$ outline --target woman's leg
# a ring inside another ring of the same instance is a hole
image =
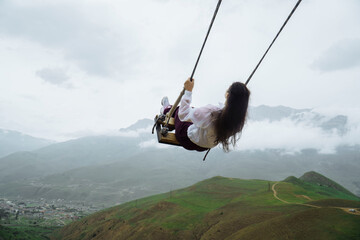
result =
[[[175,136],[178,141],[185,149],[189,150],[204,151],[209,150],[201,147],[192,142],[188,137],[187,133],[188,127],[192,125],[194,123],[188,122],[183,122],[179,119],[178,114],[179,107],[177,107],[172,117],[176,118],[175,119]],[[168,106],[168,107],[164,109],[164,114],[168,113],[171,109],[172,106]]]

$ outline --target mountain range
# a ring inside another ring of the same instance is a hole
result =
[[[310,148],[291,153],[278,148],[272,149],[262,149],[236,150],[226,154],[217,148],[212,150],[207,160],[202,162],[203,154],[199,153],[186,151],[181,148],[156,144],[155,136],[150,133],[153,120],[143,119],[126,128],[120,129],[111,136],[90,136],[59,143],[53,143],[36,150],[15,152],[0,159],[0,196],[27,198],[60,199],[92,202],[104,206],[110,206],[119,203],[188,186],[204,179],[219,175],[223,176],[247,179],[267,179],[275,181],[290,175],[299,176],[304,172],[314,170],[330,177],[354,193],[360,195],[359,161],[360,149],[359,145],[339,145],[334,153],[322,153],[315,149]],[[298,110],[285,107],[276,107],[261,106],[250,109],[248,125],[258,122],[277,123],[286,119],[319,129],[325,132],[334,133],[340,136],[350,131],[347,116],[338,115],[329,117],[318,114],[309,109]]]
[[[20,133],[20,132],[2,129],[0,129],[0,158],[15,152],[22,151],[30,151],[38,149],[49,145],[54,143],[54,141],[49,140],[40,138],[32,137],[32,136]]]

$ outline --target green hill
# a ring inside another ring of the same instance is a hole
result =
[[[339,184],[324,176],[318,173],[312,171],[312,172],[305,173],[302,177],[298,178],[291,176],[282,181],[282,189],[290,188],[293,191],[289,191],[289,194],[281,192],[282,196],[290,200],[294,203],[302,203],[314,199],[329,199],[333,198],[351,200],[360,200],[360,198],[355,195],[343,187]],[[287,186],[286,183],[292,184]],[[317,196],[323,196],[320,198]]]
[[[346,194],[356,196],[348,190],[344,188],[344,187],[328,178],[316,172],[313,171],[305,173],[303,176],[302,175],[299,179],[305,182],[316,184],[320,186],[324,186],[335,189]]]
[[[285,182],[291,183],[295,185],[299,185],[303,186],[305,185],[303,181],[298,178],[294,177],[295,176],[292,176],[288,177],[284,180],[282,181]]]
[[[342,207],[354,208],[359,207],[360,202],[351,195],[326,187],[293,179],[305,186],[288,182],[272,182],[261,180],[245,180],[219,177],[215,177],[186,188],[129,202],[91,215],[81,220],[68,225],[54,233],[51,239],[155,239],[159,240],[164,239],[360,239],[360,216],[352,214]],[[333,199],[330,204],[324,204],[324,200]]]

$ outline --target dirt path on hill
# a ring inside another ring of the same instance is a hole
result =
[[[291,203],[284,200],[278,197],[277,192],[275,189],[275,186],[280,182],[276,182],[276,183],[272,185],[272,189],[274,197],[280,201],[287,204],[294,204],[306,206],[317,208],[322,208],[322,207],[314,205],[302,203]],[[353,209],[357,209],[355,208],[334,207],[327,207],[330,208],[335,208],[340,209],[344,211],[349,214],[356,215],[360,215],[360,211],[356,210],[356,212],[351,212],[348,210]],[[306,196],[306,197],[310,199],[310,198]],[[304,194],[303,196],[305,196]]]
[[[277,196],[277,191],[276,193],[275,187],[278,183],[278,182],[274,184],[273,183],[272,189],[274,197],[282,202],[289,204],[290,204],[290,203],[286,201],[281,199]]]
[[[311,201],[313,200],[309,197],[305,195],[294,195],[297,197],[301,198],[301,197],[306,199],[310,201]]]

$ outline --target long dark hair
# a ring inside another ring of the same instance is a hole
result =
[[[242,130],[246,121],[247,112],[249,100],[250,92],[245,84],[238,82],[234,82],[227,91],[228,96],[226,102],[225,107],[216,114],[214,124],[215,124],[216,142],[217,144],[221,143],[223,148],[225,152],[229,152],[229,145],[231,144],[235,146],[236,142],[239,138],[238,137]]]

